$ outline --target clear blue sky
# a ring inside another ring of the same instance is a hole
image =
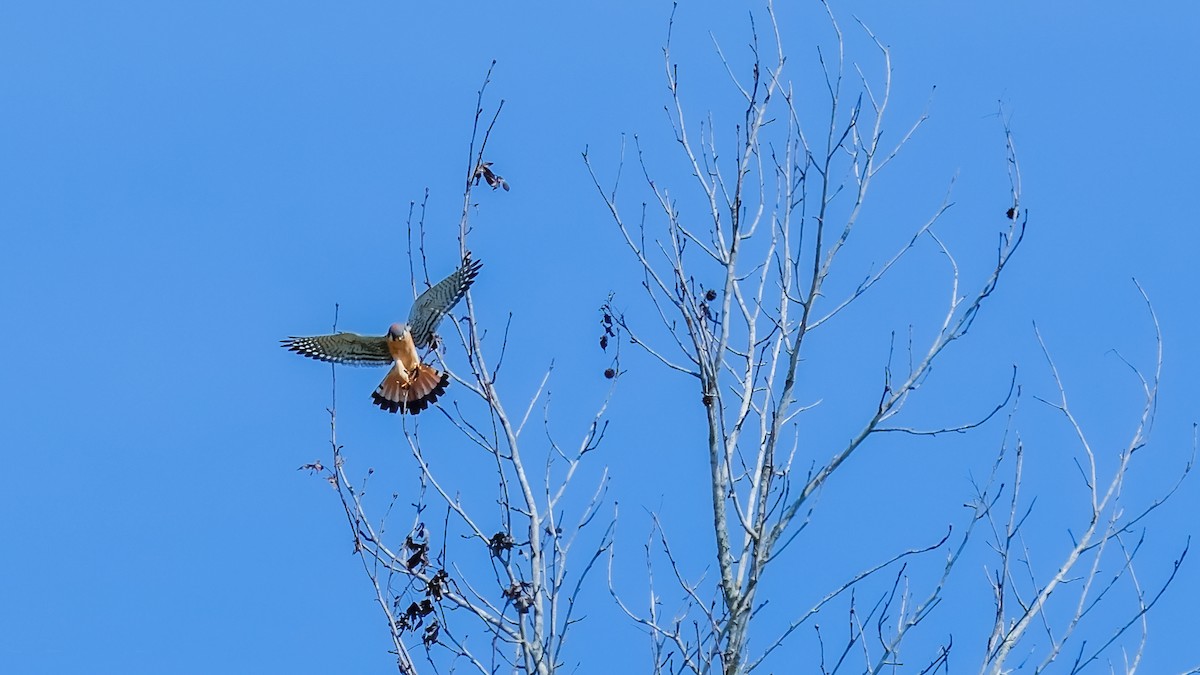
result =
[[[454,237],[476,91],[491,59],[499,60],[489,94],[506,102],[488,153],[514,188],[511,193],[480,192],[473,247],[486,264],[474,297],[494,331],[514,314],[505,385],[515,401],[526,398],[552,359],[559,424],[571,438],[604,390],[595,311],[611,289],[632,312],[640,300],[630,262],[579,158],[585,146],[611,171],[623,133],[641,135],[664,173],[682,171],[665,120],[661,52],[670,6],[667,2],[543,3],[45,2],[0,5],[0,345],[8,356],[0,397],[7,479],[0,493],[0,665],[12,673],[380,672],[389,669],[388,640],[332,491],[295,467],[327,454],[328,370],[280,351],[278,338],[325,331],[339,302],[341,328],[380,334],[409,307],[403,223],[410,203],[429,189],[430,264],[448,271],[456,262]],[[1135,470],[1132,498],[1161,489],[1187,458],[1199,397],[1195,191],[1200,141],[1195,125],[1198,9],[1189,3],[928,2],[835,4],[849,33],[856,13],[894,50],[895,139],[930,101],[931,119],[878,186],[868,221],[905,231],[933,210],[958,174],[949,238],[986,259],[996,219],[1008,204],[998,100],[1011,112],[1032,224],[1024,248],[971,336],[928,384],[943,390],[913,406],[914,420],[953,420],[985,405],[1015,362],[1030,393],[1051,394],[1031,327],[1036,320],[1101,447],[1115,453],[1137,419],[1136,384],[1111,349],[1148,368],[1154,337],[1131,277],[1151,296],[1165,333],[1165,375],[1149,458]],[[853,527],[888,550],[923,542],[961,515],[971,476],[987,468],[1002,428],[995,423],[972,437],[881,442],[822,497],[830,515],[806,544],[825,555],[849,544],[821,535]],[[693,404],[694,386],[633,357],[612,409],[614,430],[601,460],[611,467],[629,564],[638,566],[650,508],[683,530],[705,502],[701,485],[685,495],[661,476],[703,477],[704,452],[644,411]],[[744,60],[748,13],[741,3],[688,2],[679,11],[675,53],[699,103],[731,96],[708,34]],[[339,376],[340,434],[350,450],[406,490],[414,481],[397,419],[371,408],[367,397],[381,373],[357,369]],[[1147,673],[1176,672],[1200,664],[1193,605],[1200,592],[1200,559],[1192,558],[1152,619]],[[647,663],[641,634],[618,619],[598,585],[594,618],[578,629],[580,672],[597,672],[597,653],[635,673]],[[1028,397],[1020,425],[1048,512],[1073,468],[1058,461],[1071,442],[1056,418]],[[1200,514],[1200,481],[1192,479],[1150,524],[1145,578],[1160,580]],[[829,27],[808,10],[782,13],[784,40],[795,68],[810,68]],[[445,449],[467,479],[487,483],[487,464],[463,449]],[[910,520],[896,504],[910,499],[930,512]],[[849,57],[877,69],[875,54],[859,46]],[[895,329],[929,319],[896,312]],[[802,580],[814,557],[798,556],[794,573]],[[842,327],[875,352],[883,342]],[[692,541],[703,568],[711,544]],[[980,588],[980,566],[961,573]]]

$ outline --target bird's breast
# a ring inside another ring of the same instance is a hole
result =
[[[406,331],[400,339],[394,340],[389,340],[388,345],[392,358],[406,370],[411,371],[420,365],[420,360],[410,333]]]

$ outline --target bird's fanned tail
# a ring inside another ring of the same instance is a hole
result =
[[[394,413],[402,411],[406,413],[416,414],[425,409],[442,395],[449,383],[449,375],[430,366],[420,364],[411,378],[401,372],[398,366],[394,365],[372,395],[373,402],[383,410]]]

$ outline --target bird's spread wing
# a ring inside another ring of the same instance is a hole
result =
[[[281,341],[283,347],[305,356],[323,361],[344,364],[364,366],[384,365],[391,364],[393,360],[385,337],[366,336],[345,332],[335,334],[307,337],[292,337]]]
[[[437,325],[445,314],[462,298],[477,276],[482,265],[481,261],[472,261],[469,252],[464,258],[462,264],[456,271],[421,294],[416,300],[410,313],[408,324],[414,343],[419,350],[432,346]]]

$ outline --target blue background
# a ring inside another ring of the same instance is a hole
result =
[[[431,274],[451,270],[475,95],[491,60],[498,62],[485,105],[506,101],[488,153],[514,190],[477,192],[472,247],[486,265],[473,296],[494,336],[514,316],[502,390],[520,410],[553,360],[553,426],[575,439],[606,392],[596,310],[611,290],[629,315],[654,320],[638,289],[639,276],[579,158],[585,146],[611,179],[623,134],[640,136],[652,167],[687,198],[687,170],[670,134],[662,59],[669,3],[565,3],[47,2],[0,5],[0,346],[8,356],[0,397],[6,477],[0,496],[0,662],[6,672],[370,672],[390,669],[389,642],[332,490],[296,467],[328,454],[328,370],[279,350],[279,337],[326,332],[340,303],[339,328],[379,334],[408,311],[410,292],[404,219],[426,189]],[[1031,221],[1027,242],[970,336],[951,350],[904,420],[937,427],[976,417],[1002,394],[1014,362],[1028,394],[1054,394],[1032,327],[1036,320],[1096,446],[1110,459],[1127,440],[1141,410],[1137,383],[1112,349],[1144,368],[1153,367],[1153,330],[1131,276],[1150,294],[1165,335],[1165,370],[1153,439],[1126,488],[1131,510],[1170,486],[1191,452],[1199,373],[1194,189],[1200,141],[1194,125],[1197,9],[1189,3],[835,3],[853,61],[877,78],[882,65],[850,18],[856,14],[891,47],[895,71],[891,142],[928,107],[931,118],[875,186],[854,259],[866,270],[934,211],[955,175],[954,208],[938,230],[962,257],[973,289],[990,262],[1008,198],[998,101],[1011,114]],[[964,517],[970,477],[985,475],[1005,429],[1001,419],[975,434],[932,440],[886,437],[869,446],[822,494],[821,513],[768,591],[780,604],[804,608],[853,570],[905,547],[930,543]],[[694,384],[626,348],[610,438],[577,488],[586,497],[606,464],[620,509],[617,582],[642,606],[642,551],[652,509],[678,534],[705,524],[707,463]],[[927,246],[887,289],[842,319],[810,353],[816,379],[800,402],[827,401],[808,422],[817,461],[844,442],[876,390],[891,330],[930,336],[947,293],[945,264]],[[712,47],[715,38],[737,66],[747,63],[748,11],[741,3],[688,2],[677,13],[673,49],[694,117],[712,108],[728,130],[738,103]],[[1039,495],[1041,565],[1052,564],[1070,542],[1061,518],[1081,507],[1071,434],[1054,412],[1026,395],[1015,423],[1028,450],[1027,493]],[[381,371],[339,371],[339,435],[359,476],[371,465],[387,491],[412,491],[415,475],[399,421],[366,405]],[[648,663],[643,634],[617,614],[598,575],[567,661],[585,672],[645,671]],[[1193,625],[1200,570],[1190,559],[1151,620],[1146,672],[1176,672],[1200,664]],[[1153,517],[1140,571],[1148,587],[1162,581],[1196,523],[1200,486],[1192,479]],[[930,641],[956,631],[957,666],[976,664],[989,605],[982,559],[960,569],[957,608],[946,608]],[[815,4],[779,11],[796,87],[819,94],[815,45],[829,45],[829,23]],[[440,468],[492,500],[488,461],[431,423],[430,433],[445,433]],[[677,535],[692,575],[712,574],[710,539]],[[784,651],[811,664],[811,633]],[[648,194],[633,187],[624,201],[631,213]]]

